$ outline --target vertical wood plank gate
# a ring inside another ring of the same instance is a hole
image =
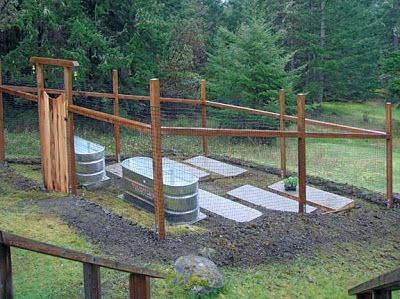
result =
[[[72,104],[72,68],[78,66],[78,62],[67,60],[37,57],[31,57],[30,62],[36,64],[36,72],[39,118],[40,142],[40,146],[43,180],[45,189],[49,191],[55,191],[76,194],[77,190],[74,148],[74,131],[73,114],[68,112],[68,105]],[[64,68],[64,90],[58,98],[54,99],[50,98],[45,90],[44,65],[56,66]]]

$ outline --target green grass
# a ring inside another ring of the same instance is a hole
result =
[[[210,296],[209,298],[308,298],[349,298],[346,292],[349,288],[384,272],[399,266],[399,247],[393,243],[388,243],[381,247],[376,243],[371,242],[371,246],[359,246],[355,244],[348,243],[325,250],[320,250],[309,256],[301,256],[293,261],[267,264],[248,269],[241,269],[225,268],[224,272],[226,285],[223,291],[216,296]],[[182,290],[175,287],[171,288],[170,283],[157,282],[156,288],[157,294],[159,287],[164,289],[159,298],[190,298]]]
[[[41,166],[39,165],[32,165],[16,164],[12,164],[11,167],[18,173],[22,175],[27,178],[28,178],[40,184],[41,182],[42,184]]]

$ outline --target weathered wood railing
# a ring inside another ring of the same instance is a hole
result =
[[[400,290],[400,267],[390,272],[385,273],[370,280],[360,284],[348,290],[348,295],[355,295],[357,299],[392,299],[392,291]]]
[[[150,278],[164,278],[164,274],[159,272],[122,263],[103,258],[90,255],[76,251],[59,247],[0,231],[0,299],[9,299],[13,298],[12,272],[11,253],[11,247],[23,249],[60,258],[79,262],[83,264],[84,281],[84,293],[86,299],[90,299],[101,298],[101,289],[100,268],[102,267],[124,272],[130,273],[129,282],[129,298],[141,299],[150,298]]]

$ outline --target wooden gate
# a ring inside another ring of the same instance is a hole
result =
[[[79,66],[78,62],[70,60],[36,57],[31,57],[30,62],[35,64],[36,74],[39,116],[39,122],[41,145],[41,155],[43,180],[45,189],[49,191],[53,190],[68,193],[77,194],[77,188],[75,162],[74,147],[74,130],[73,113],[68,110],[68,106],[73,104],[72,93],[72,68]],[[44,67],[46,65],[57,67],[63,67],[64,71],[64,90],[59,97],[54,100],[50,98],[46,92],[45,86]]]
[[[69,189],[68,174],[67,132],[67,127],[66,125],[67,117],[65,101],[64,93],[55,99],[50,98],[44,90],[41,90],[39,98],[39,123],[40,129],[41,151],[44,185],[45,189],[50,191],[53,190],[68,193]]]

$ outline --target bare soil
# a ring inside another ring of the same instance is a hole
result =
[[[22,191],[33,188],[36,189],[36,188],[40,188],[39,184],[28,178],[27,178],[20,174],[10,167],[5,163],[1,164],[1,161],[0,163],[0,167],[2,171],[0,171],[0,181],[2,184],[0,185],[0,195],[7,191],[5,190],[1,190],[5,186],[9,186],[14,190],[18,191]],[[36,165],[35,167],[41,167]]]
[[[292,259],[298,255],[312,253],[315,249],[329,250],[336,244],[347,242],[356,242],[362,246],[372,241],[384,242],[391,238],[397,241],[400,237],[400,209],[388,209],[378,200],[376,204],[368,198],[363,198],[363,192],[349,192],[346,187],[322,180],[314,180],[315,185],[323,189],[335,189],[336,192],[346,196],[357,194],[356,208],[342,213],[325,215],[320,213],[303,215],[267,210],[257,207],[264,215],[251,222],[239,224],[213,214],[197,225],[207,229],[207,233],[197,234],[175,235],[169,234],[166,240],[158,241],[153,230],[144,228],[108,210],[97,204],[80,197],[66,197],[59,199],[48,199],[27,201],[23,203],[37,208],[44,217],[50,213],[61,217],[65,222],[98,246],[108,255],[127,262],[172,264],[179,256],[198,253],[205,248],[212,248],[216,252],[210,257],[219,265],[226,265],[240,267],[246,267],[274,261],[286,261]],[[249,173],[236,179],[216,179],[202,183],[202,188],[222,195],[228,190],[246,183],[264,187],[270,183],[277,180],[276,176],[262,169],[248,166]],[[18,175],[10,167],[8,171],[4,171],[0,178],[11,182],[18,191],[38,185]]]

